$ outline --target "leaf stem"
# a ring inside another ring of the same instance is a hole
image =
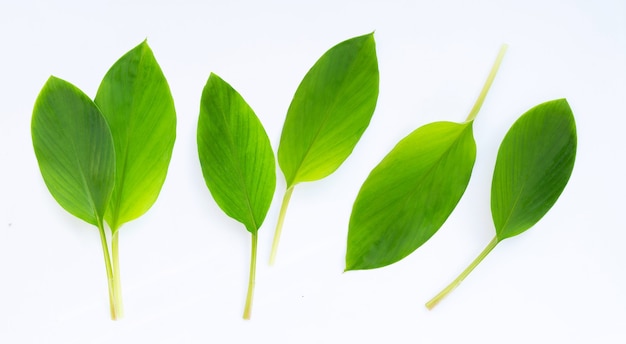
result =
[[[491,241],[483,251],[479,255],[460,275],[438,294],[426,303],[426,307],[431,310],[444,298],[460,284],[474,269],[493,249],[498,243],[499,241],[496,235]]]
[[[483,103],[492,84],[498,71],[505,54],[508,47],[506,44],[502,44],[498,54],[490,72],[484,85],[477,99],[466,120],[467,121],[474,120],[482,106]]]
[[[248,289],[247,294],[245,306],[243,316],[244,319],[249,320],[251,317],[253,299],[255,284],[257,252],[257,234],[252,234],[251,255],[250,268]]]
[[[281,234],[284,221],[289,202],[293,191],[294,186],[291,186],[286,190],[281,207],[273,241],[272,248],[270,256],[269,264],[272,265],[274,264],[276,256]]]
[[[107,281],[108,287],[111,318],[113,320],[117,320],[118,316],[116,304],[116,295],[115,290],[114,275],[109,254],[109,250],[103,223],[102,220],[98,220],[98,226],[104,257],[107,276]]]
[[[123,317],[124,310],[123,309],[122,292],[119,262],[119,231],[115,230],[112,235],[112,243],[111,247],[112,251],[113,276],[114,280],[115,302],[117,320]]]

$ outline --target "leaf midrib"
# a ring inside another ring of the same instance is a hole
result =
[[[77,147],[78,145],[76,141],[72,137],[72,135],[67,135],[66,126],[62,126],[64,127],[64,132],[66,132],[66,137],[70,138],[72,145],[72,149],[75,158],[78,163],[79,168],[78,169],[82,183],[84,188],[87,192],[89,205],[93,211],[97,225],[101,222],[101,218],[104,214],[100,214],[95,204],[94,200],[94,196],[85,175],[83,162],[80,157]]]
[[[454,123],[460,125],[466,125],[459,133],[453,143],[449,145],[441,155],[430,167],[422,176],[421,180],[425,180],[426,178],[431,176],[434,172],[440,165],[444,159],[446,157],[451,153],[452,148],[458,144],[460,139],[466,129],[467,130],[472,125],[473,119],[468,124],[462,123],[464,124]],[[402,208],[406,208],[406,206],[412,196],[418,193],[419,190],[423,187],[423,183],[419,183],[414,186],[409,193],[411,197],[406,197]]]
[[[122,163],[119,169],[119,176],[116,172],[116,178],[119,178],[119,185],[116,183],[113,184],[118,187],[115,201],[116,204],[115,211],[112,216],[112,220],[110,225],[113,231],[115,231],[121,226],[118,223],[121,211],[122,196],[126,186],[128,158],[129,160],[130,143],[129,145],[131,135],[134,131],[135,119],[134,113],[136,100],[134,95],[131,100],[128,124],[128,128],[124,136],[125,141],[126,141]],[[137,77],[136,77],[132,87],[133,94],[137,94],[137,89],[139,88],[137,80],[142,80],[144,69],[139,67],[141,66],[145,56],[145,47],[142,46],[141,54],[137,66]]]
[[[496,235],[499,236],[497,232],[504,232],[511,220],[521,199],[523,193],[529,181],[532,177],[532,173],[526,172],[524,175],[520,184],[520,188],[510,209],[503,224],[500,228],[496,228]],[[535,166],[537,161],[541,159],[539,154],[535,154],[531,162],[530,166]],[[510,149],[507,157],[511,155],[511,152],[515,152],[515,149]],[[523,165],[521,167],[523,171],[528,171]],[[516,169],[512,164],[508,165],[513,166],[512,170]],[[527,228],[521,231],[523,232],[529,228]],[[498,239],[502,240],[505,238],[500,238]]]
[[[243,172],[239,163],[239,159],[235,159],[235,168],[238,178],[238,182],[243,190],[245,199],[246,207],[250,217],[255,233],[258,231],[258,225],[251,205],[251,201],[249,197],[249,192],[244,176]],[[224,122],[228,129],[227,132],[227,138],[233,151],[234,157],[239,157],[239,150],[238,150],[234,140],[230,122],[229,122],[225,112],[220,111],[220,115],[224,118]]]
[[[503,232],[506,228],[511,220],[523,193],[524,189],[525,189],[527,184],[528,178],[525,178],[524,184],[523,182],[520,189],[520,190],[515,199],[515,200],[512,205],[504,223],[496,232]],[[502,240],[506,238],[500,238],[500,237],[497,239]]]
[[[519,184],[521,185],[519,192],[517,194],[504,223],[499,230],[500,232],[504,231],[509,224],[512,218],[521,199],[523,193],[530,179],[532,179],[532,173],[525,173],[525,176],[523,178],[523,182]],[[541,159],[539,154],[536,154],[532,161],[531,166],[535,166],[537,161]],[[529,228],[527,228],[521,231],[523,232]],[[500,238],[498,239],[502,240],[505,238]],[[495,230],[498,232],[498,229]],[[521,168],[525,169],[524,167]]]

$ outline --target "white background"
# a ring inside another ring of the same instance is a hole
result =
[[[63,1],[1,1],[0,10],[0,343],[587,343],[626,343],[626,232],[624,228],[626,91],[626,3],[622,1],[308,1]],[[340,41],[375,30],[381,77],[379,101],[372,122],[351,156],[330,178],[296,187],[287,217],[276,266],[266,264],[285,183],[279,172],[275,200],[260,233],[258,277],[252,321],[241,319],[247,282],[250,236],[240,224],[226,217],[214,203],[203,181],[197,156],[195,134],[201,91],[211,71],[235,86],[260,117],[276,150],[288,104],[304,74],[325,51]],[[120,233],[122,279],[126,316],[119,323],[109,320],[106,277],[97,230],[65,212],[51,197],[42,180],[32,148],[30,133],[31,110],[38,92],[51,74],[72,82],[92,97],[109,66],[146,37],[170,84],[178,115],[177,140],[167,179],[157,202],[143,217],[124,226]],[[433,238],[405,260],[383,269],[343,273],[347,226],[353,200],[368,173],[400,139],[419,126],[438,120],[464,121],[503,42],[511,46],[475,126],[478,155],[471,182],[457,209]],[[567,97],[577,120],[579,144],[576,166],[567,188],[551,211],[530,231],[501,243],[458,289],[431,312],[423,305],[463,269],[494,236],[489,203],[491,176],[499,143],[516,118],[537,103]]]

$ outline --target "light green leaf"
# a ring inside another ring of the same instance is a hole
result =
[[[379,74],[374,37],[372,33],[347,40],[328,50],[314,65],[305,76],[298,88],[290,105],[283,128],[278,153],[278,161],[286,180],[287,188],[283,200],[275,233],[270,258],[270,264],[274,263],[288,205],[295,185],[301,182],[320,180],[336,170],[351,153],[369,124],[376,105],[379,89]]]
[[[34,108],[31,126],[32,139],[35,152],[44,181],[52,195],[63,208],[75,216],[95,226],[101,225],[114,186],[115,168],[115,156],[112,137],[107,122],[91,99],[72,84],[55,77],[50,77],[37,98]]]
[[[216,202],[227,215],[244,224],[249,232],[255,234],[263,222],[272,201],[276,183],[275,160],[269,139],[261,123],[253,111],[237,91],[215,74],[211,74],[203,91],[197,134],[198,151],[204,178],[211,193]]]
[[[440,228],[458,203],[469,182],[476,156],[476,146],[473,138],[472,127],[473,121],[463,123],[441,122],[432,123],[419,128],[399,142],[393,150],[374,168],[361,188],[354,205],[350,220],[346,261],[346,270],[371,269],[385,266],[401,260],[423,244]]]
[[[476,146],[473,136],[473,122],[481,107],[494,80],[507,48],[504,44],[500,50],[483,88],[465,122],[461,123],[445,122],[435,122],[419,128],[399,142],[395,147],[370,174],[364,183],[354,203],[349,225],[346,259],[346,270],[372,269],[382,267],[396,262],[406,257],[422,245],[436,233],[455,208],[466,189],[470,179],[476,156]]]
[[[379,74],[373,33],[349,39],[328,50],[315,64],[305,76],[298,88],[290,105],[283,128],[278,153],[278,161],[286,179],[288,188],[300,182],[317,180],[326,177],[337,169],[350,154],[367,127],[373,114],[377,100],[379,88]]]
[[[569,105],[564,98],[547,102],[534,107],[519,118],[507,133],[499,149],[492,184],[491,209],[498,239],[502,240],[522,233],[539,221],[554,204],[564,189],[573,170],[576,152],[577,140],[575,121]]]
[[[114,232],[124,223],[139,217],[149,209],[156,200],[166,177],[176,135],[176,117],[174,105],[168,84],[148,44],[144,41],[119,59],[106,74],[98,90],[95,101],[108,122],[114,139],[116,156],[116,175],[115,186],[106,215],[106,221]]]

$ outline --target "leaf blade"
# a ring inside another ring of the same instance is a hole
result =
[[[564,189],[573,170],[577,143],[576,126],[572,111],[565,99],[558,99],[537,105],[521,116],[509,130],[499,148],[492,182],[491,201],[492,215],[498,239],[502,240],[519,234],[527,230],[540,220],[554,204]]]
[[[278,153],[278,161],[287,181],[288,188],[300,182],[322,179],[336,170],[351,153],[368,125],[374,112],[378,95],[379,79],[378,64],[373,33],[350,39],[340,43],[329,50],[319,59],[304,77],[291,102],[283,128]]]
[[[159,194],[167,173],[176,135],[176,116],[173,99],[167,82],[148,44],[144,41],[124,55],[109,69],[101,83],[96,96],[95,101],[110,125],[114,140],[117,164],[116,172],[117,178],[106,219],[113,231],[117,230],[121,225],[142,215],[153,205]]]
[[[90,98],[72,84],[56,77],[50,77],[44,86],[35,103],[31,125],[31,131],[34,149],[43,178],[50,192],[60,205],[71,214],[97,227],[103,218],[114,186],[115,166],[115,157],[111,133],[105,119]]]
[[[469,182],[476,155],[476,146],[473,138],[472,121],[463,123],[441,122],[432,123],[419,128],[400,141],[392,150],[372,171],[364,183],[355,201],[350,219],[346,259],[346,270],[370,269],[382,267],[396,262],[407,256],[423,244],[440,228],[459,202]]]
[[[202,94],[201,107],[198,124],[197,139],[199,157],[206,184],[216,202],[227,215],[242,223],[252,234],[256,234],[267,214],[274,194],[276,181],[275,160],[269,139],[259,119],[240,94],[218,76],[212,73],[209,78]]]

